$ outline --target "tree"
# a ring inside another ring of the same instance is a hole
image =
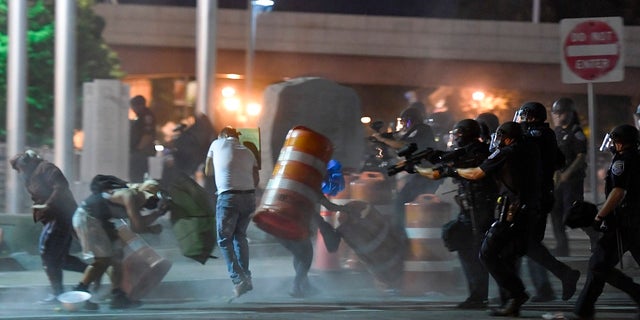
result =
[[[27,42],[28,68],[27,99],[27,145],[51,145],[53,141],[54,95],[54,70],[55,0],[29,0]],[[93,12],[92,7],[95,1],[91,0],[77,0],[76,38],[77,53],[76,60],[76,92],[81,93],[81,86],[83,82],[90,81],[97,78],[106,79],[121,78],[124,74],[120,68],[119,61],[115,53],[105,44],[102,34],[105,24],[104,20]],[[8,36],[7,32],[8,14],[7,0],[0,0],[0,88],[7,88],[7,66]],[[0,140],[6,140],[6,107],[7,99],[6,90],[0,92]],[[77,103],[77,113],[80,114],[80,103]],[[78,114],[75,119],[82,119]]]

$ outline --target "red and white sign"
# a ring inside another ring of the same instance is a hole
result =
[[[567,83],[610,82],[622,81],[624,77],[623,32],[622,17],[607,17],[603,18],[563,19],[560,24],[562,63],[562,82]]]

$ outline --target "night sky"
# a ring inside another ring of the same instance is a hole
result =
[[[276,0],[272,11],[280,11],[368,15],[466,19],[530,21],[532,0]],[[541,0],[541,22],[557,22],[564,18],[615,16],[622,16],[626,25],[640,25],[640,1],[620,0],[591,0],[587,1],[569,0]],[[119,4],[134,4],[188,6],[195,6],[198,0],[119,0]],[[231,9],[246,9],[248,0],[218,0],[218,8]]]

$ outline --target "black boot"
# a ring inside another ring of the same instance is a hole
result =
[[[530,298],[526,293],[522,293],[522,294],[515,298],[511,298],[506,302],[502,308],[492,309],[490,313],[491,316],[508,317],[518,317],[520,313],[520,307]]]

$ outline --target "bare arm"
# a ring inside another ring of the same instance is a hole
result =
[[[478,180],[484,178],[486,175],[484,171],[479,167],[476,167],[472,168],[461,168],[457,169],[458,175],[463,178],[465,179],[472,180]]]
[[[428,179],[437,180],[441,178],[440,172],[437,170],[433,170],[433,168],[427,168],[416,166],[415,165],[415,170],[422,176],[428,178]]]
[[[212,176],[213,174],[213,160],[211,157],[207,157],[205,163],[205,171],[204,169],[205,176]]]
[[[149,229],[149,225],[165,213],[164,210],[155,209],[149,214],[144,216],[140,214],[140,208],[136,203],[145,201],[137,197],[143,197],[143,195],[134,190],[128,189],[118,189],[111,195],[110,201],[124,206],[125,209],[130,222],[132,231],[139,233],[152,232],[153,230]]]

